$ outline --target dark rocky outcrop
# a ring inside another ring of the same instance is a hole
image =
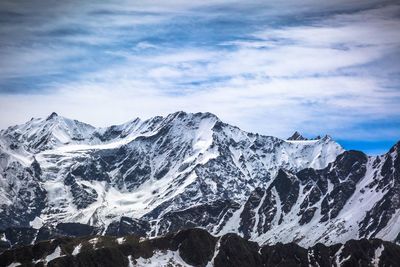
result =
[[[297,131],[294,133],[293,134],[293,135],[286,139],[288,140],[297,141],[301,141],[308,140],[308,139],[304,137]]]
[[[67,266],[84,266],[125,267],[136,262],[145,260],[157,265],[157,258],[152,258],[156,253],[168,255],[168,251],[178,253],[181,258],[187,265],[196,266],[205,266],[210,263],[217,267],[299,266],[319,266],[323,267],[336,266],[338,262],[342,266],[399,266],[400,258],[400,245],[375,239],[350,240],[345,244],[338,244],[330,246],[318,244],[307,249],[299,246],[294,243],[265,246],[260,247],[257,243],[249,241],[234,234],[228,234],[221,237],[214,237],[204,230],[200,229],[189,229],[152,239],[142,240],[134,236],[126,236],[121,240],[114,237],[98,236],[92,236],[77,238],[60,238],[49,241],[42,241],[34,245],[29,245],[8,250],[0,254],[0,266],[7,266],[11,264],[23,266],[56,266],[60,267]],[[174,257],[169,257],[169,266],[181,266],[176,262]]]
[[[118,221],[113,222],[108,226],[104,235],[117,236],[135,235],[142,236],[146,236],[146,234],[150,229],[150,225],[147,221],[135,219],[133,219],[126,217],[120,217],[122,218]]]

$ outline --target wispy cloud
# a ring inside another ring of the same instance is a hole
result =
[[[0,42],[0,124],[1,128],[25,120],[30,116],[44,116],[54,110],[66,115],[98,125],[122,122],[137,116],[146,117],[182,110],[214,112],[223,119],[249,130],[284,137],[296,129],[311,135],[329,133],[342,140],[396,140],[400,135],[400,53],[400,6],[393,1],[301,1],[287,1],[279,3],[267,1],[222,1],[129,1],[117,3],[113,1],[77,3],[73,2],[57,7],[48,2],[38,6],[27,0],[17,4],[12,0],[1,4],[6,13],[0,21],[0,33],[5,37]]]

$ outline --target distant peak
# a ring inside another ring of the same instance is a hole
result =
[[[322,140],[332,140],[332,137],[330,135],[326,135],[322,138]],[[321,138],[320,138],[321,139]]]
[[[304,137],[297,131],[292,135],[292,136],[287,139],[288,140],[294,140],[298,141],[303,140],[308,140],[308,139]]]
[[[171,114],[172,116],[182,118],[188,116],[188,115],[189,114],[184,111],[178,111],[176,112]]]
[[[58,115],[56,112],[52,112],[47,118],[46,120],[50,120],[59,116]]]
[[[389,151],[389,153],[391,153],[395,152],[400,153],[400,141],[397,142],[397,143],[393,145]]]
[[[307,138],[302,135],[297,131],[291,136],[286,140],[299,141],[306,141],[310,140],[310,141],[314,140],[319,141],[317,140],[322,140],[324,141],[333,139],[328,135],[324,135],[326,136],[322,137],[319,135],[314,138]]]
[[[203,118],[214,118],[219,120],[219,119],[215,114],[208,112],[198,112],[193,114],[195,115],[193,116],[197,116]]]
[[[182,111],[178,111],[168,115],[167,117],[176,118],[199,118],[203,119],[208,118],[215,118],[219,120],[219,119],[215,114],[208,112],[200,112],[194,113]]]

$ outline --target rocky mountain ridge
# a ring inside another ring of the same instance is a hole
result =
[[[34,245],[25,246],[6,251],[0,255],[0,266],[85,266],[124,266],[197,266],[201,267],[210,266],[248,267],[267,266],[318,266],[323,267],[338,266],[397,266],[400,261],[400,246],[377,239],[367,240],[350,240],[345,243],[326,246],[320,243],[308,248],[303,248],[294,243],[269,245],[260,246],[256,243],[242,238],[235,234],[228,234],[221,236],[214,236],[201,229],[187,229],[161,237],[150,239],[139,238],[134,236],[117,237],[97,236],[88,236],[80,238],[62,238],[39,242]]]
[[[375,237],[390,241],[397,241],[399,233],[399,143],[383,156],[371,157],[356,151],[346,151],[329,136],[314,140],[287,140],[245,132],[220,120],[214,114],[177,112],[164,117],[155,117],[145,121],[135,119],[125,124],[103,128],[95,128],[87,124],[52,114],[45,119],[33,119],[25,124],[8,128],[0,132],[0,208],[1,230],[25,227],[32,235],[32,241],[36,240],[39,232],[49,232],[49,236],[59,233],[58,225],[71,226],[71,223],[80,223],[93,229],[92,234],[140,234],[146,236],[156,236],[193,227],[203,227],[216,236],[232,232],[263,244],[288,243],[295,242],[308,248],[319,242],[329,245],[354,239]]]

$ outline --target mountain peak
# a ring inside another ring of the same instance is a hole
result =
[[[180,117],[199,117],[201,118],[214,117],[218,118],[217,117],[215,114],[208,112],[200,112],[194,113],[182,111],[179,111],[172,113],[167,116]]]
[[[14,143],[19,147],[24,148],[27,152],[31,152],[35,153],[71,143],[78,143],[90,138],[95,129],[96,128],[88,124],[60,116],[56,112],[52,112],[46,119],[40,118],[34,119],[22,124],[10,127],[1,134],[10,142]]]
[[[325,141],[333,140],[331,139],[333,138],[329,135],[326,135],[322,138],[318,138]]]
[[[50,120],[59,116],[58,115],[56,112],[52,112],[47,118],[46,120]]]
[[[399,141],[396,143],[390,148],[389,153],[397,152],[400,153],[400,141]]]
[[[295,132],[292,136],[287,139],[288,140],[299,141],[304,140],[308,140],[308,139],[304,137],[297,131],[295,131]]]
[[[328,135],[324,135],[326,136],[322,137],[319,135],[318,135],[314,138],[307,138],[305,137],[297,131],[295,131],[295,133],[286,140],[299,141],[317,140],[329,140],[333,139]]]
[[[170,114],[165,117],[161,118],[166,120],[169,121],[184,121],[193,123],[197,122],[198,123],[204,120],[208,120],[209,119],[217,121],[221,120],[215,115],[211,113],[207,112],[200,112],[194,113],[182,111],[178,111]]]

